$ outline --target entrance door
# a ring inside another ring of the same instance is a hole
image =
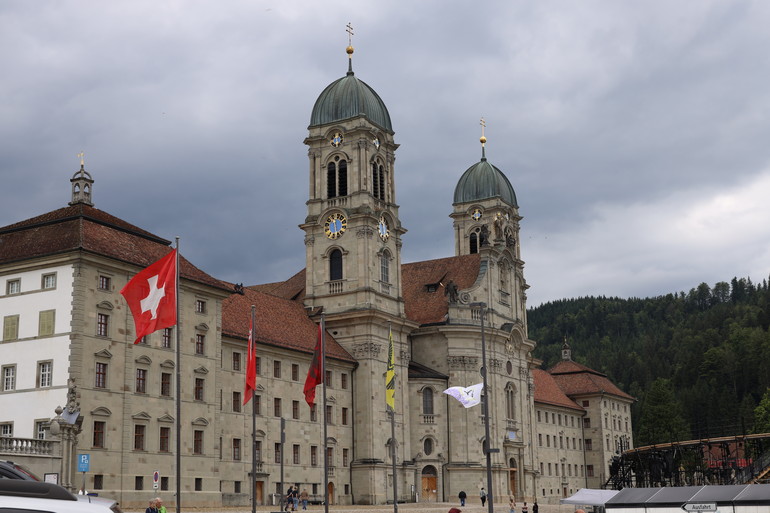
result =
[[[328,491],[328,495],[329,505],[331,505],[335,504],[334,499],[334,484],[330,482],[327,487]]]
[[[258,505],[262,505],[264,504],[263,489],[264,482],[262,481],[256,481],[255,485],[256,497],[256,504]]]
[[[437,471],[435,467],[431,466],[425,466],[422,471],[421,480],[422,496],[421,500],[424,502],[437,502]]]

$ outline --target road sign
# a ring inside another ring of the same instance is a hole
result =
[[[717,507],[716,503],[686,503],[682,505],[682,509],[687,512],[697,513],[704,512],[713,512],[717,511]]]
[[[159,484],[159,471],[155,470],[153,474],[153,489],[157,490],[159,487],[158,482]]]
[[[86,454],[78,454],[78,472],[89,472],[90,464],[90,455]]]

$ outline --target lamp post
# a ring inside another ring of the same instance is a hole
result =
[[[494,513],[493,500],[493,487],[491,467],[491,452],[499,452],[495,449],[493,450],[490,445],[489,406],[487,375],[486,346],[485,339],[485,326],[484,322],[487,309],[486,303],[482,302],[470,304],[471,307],[478,308],[480,312],[481,334],[482,356],[482,367],[481,372],[483,380],[483,389],[482,402],[484,410],[485,440],[484,450],[486,457],[487,489],[487,501],[488,513]]]

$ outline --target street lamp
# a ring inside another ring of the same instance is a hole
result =
[[[481,373],[483,380],[483,389],[482,402],[484,410],[485,439],[484,450],[486,456],[487,492],[488,502],[487,500],[488,513],[494,513],[493,500],[493,488],[491,466],[491,453],[499,451],[496,449],[492,449],[490,445],[489,406],[487,375],[486,348],[484,322],[487,306],[485,302],[477,302],[470,305],[471,307],[478,308],[480,312],[481,332],[482,358],[482,366]]]

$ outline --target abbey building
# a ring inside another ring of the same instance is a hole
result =
[[[284,281],[241,287],[222,281],[181,257],[180,313],[181,360],[174,358],[175,327],[156,332],[134,346],[132,317],[119,291],[135,273],[169,252],[171,242],[95,207],[94,179],[83,167],[71,178],[72,194],[69,206],[0,228],[0,315],[3,321],[0,435],[25,443],[53,436],[47,428],[55,408],[67,404],[79,431],[74,452],[91,456],[86,488],[136,507],[160,494],[172,505],[175,475],[176,369],[181,369],[180,428],[181,493],[194,493],[196,506],[248,505],[253,481],[259,504],[268,504],[290,484],[298,484],[317,500],[324,496],[323,459],[328,458],[327,490],[333,504],[381,504],[392,499],[394,483],[403,501],[452,501],[462,489],[473,499],[486,483],[486,446],[491,449],[494,496],[549,503],[585,487],[599,488],[607,479],[609,463],[621,440],[631,443],[630,397],[600,373],[574,362],[566,344],[561,362],[547,371],[533,355],[536,343],[527,336],[526,283],[520,249],[522,221],[514,188],[504,173],[487,159],[486,138],[481,139],[480,160],[459,174],[453,200],[447,202],[456,254],[435,260],[403,264],[401,254],[404,232],[397,203],[396,135],[387,108],[376,92],[354,74],[350,46],[347,73],[324,89],[313,106],[306,140],[309,162],[307,213],[297,216],[306,246],[306,267]],[[309,409],[302,392],[322,315],[327,332],[326,402]],[[257,368],[256,435],[252,444],[252,404],[242,405],[246,348],[252,304],[256,307]],[[481,382],[482,338],[485,344],[490,425],[487,441],[482,406],[466,408],[442,391]],[[385,375],[390,337],[394,340],[396,383],[394,438],[385,400]],[[80,488],[72,457],[62,460],[70,472],[59,472],[65,486]],[[324,413],[328,421],[326,441],[321,438]],[[285,420],[285,443],[281,444],[281,419]],[[395,476],[390,451],[395,443]],[[10,444],[0,456],[9,459]],[[253,453],[257,471],[251,474]]]

